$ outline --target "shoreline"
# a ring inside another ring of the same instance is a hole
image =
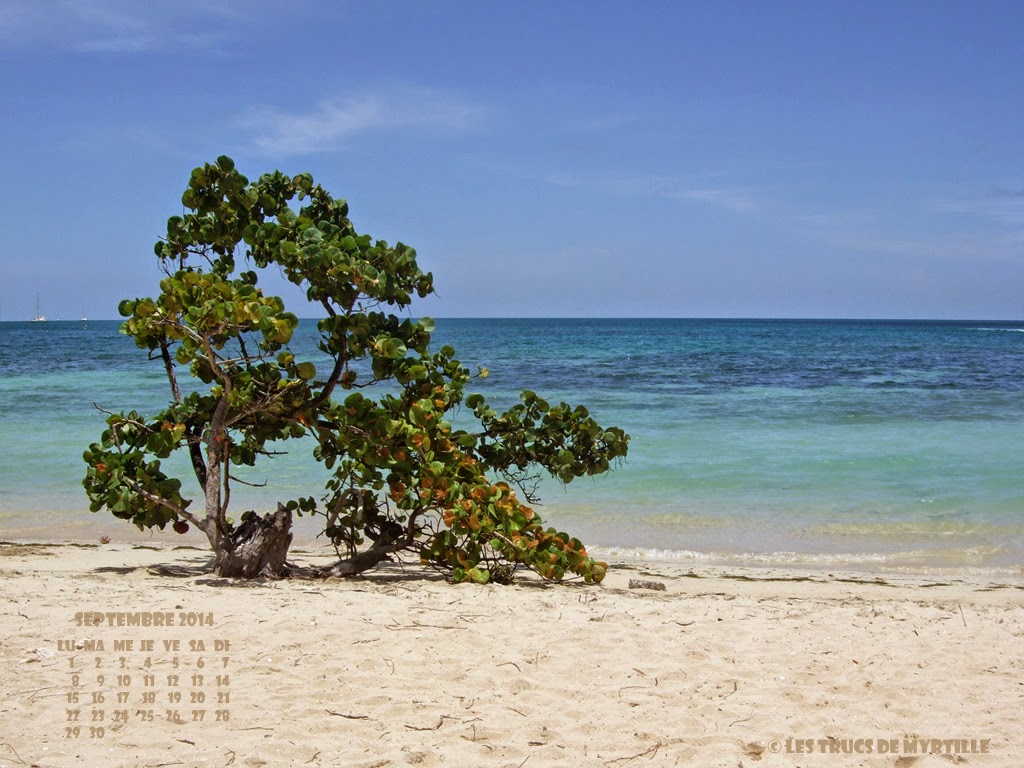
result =
[[[1024,581],[1024,563],[994,564],[979,562],[979,558],[947,546],[938,554],[926,551],[896,552],[806,553],[792,551],[770,552],[711,552],[586,545],[589,553],[596,559],[614,564],[658,564],[678,569],[703,570],[793,571],[807,573],[849,572],[859,574],[900,575],[938,578],[961,575]],[[0,527],[0,543],[79,546],[99,548],[138,545],[167,549],[183,546],[208,551],[207,539],[194,529],[181,536],[168,530],[141,531],[121,521],[109,517],[107,526],[96,520],[62,526],[57,536],[51,526]],[[291,547],[291,551],[322,551],[327,557],[332,550],[329,543],[297,531]],[[110,543],[101,543],[101,536],[110,536]],[[955,558],[949,553],[958,552]]]
[[[660,569],[666,573],[666,578],[701,578],[703,574],[729,579],[728,574],[741,573],[768,581],[781,580],[777,574],[793,574],[793,580],[851,576],[870,584],[873,577],[881,578],[935,580],[957,578],[973,581],[994,581],[1019,582],[1024,590],[1024,566],[1004,567],[949,565],[878,565],[868,563],[764,562],[738,555],[734,561],[694,552],[694,558],[662,552],[647,553],[614,549],[587,548],[594,558],[609,563],[609,572],[615,569],[642,570]],[[204,537],[191,533],[178,537],[181,541],[167,541],[149,538],[147,533],[125,541],[102,542],[76,539],[48,539],[37,537],[6,536],[0,531],[0,557],[5,550],[44,551],[74,550],[97,553],[100,557],[124,556],[129,552],[180,553],[184,556],[213,559]],[[291,545],[289,560],[305,563],[302,568],[318,567],[335,559],[331,545],[315,542],[298,542]],[[393,561],[392,566],[412,569],[424,568],[408,554],[404,559]],[[520,576],[529,572],[524,568],[519,570]]]
[[[547,582],[524,568],[518,569],[514,586],[546,589],[636,589],[644,592],[683,593],[709,585],[733,584],[736,592],[784,590],[788,584],[800,592],[817,589],[862,587],[866,588],[927,589],[939,595],[945,587],[984,591],[1021,591],[1020,603],[1024,608],[1024,568],[948,568],[865,570],[853,568],[781,565],[775,566],[711,563],[689,564],[667,559],[619,557],[608,561],[607,577],[600,585],[585,585],[581,578],[573,577],[561,582]],[[385,562],[376,568],[351,578],[322,578],[315,570],[336,560],[329,546],[315,548],[293,545],[289,561],[296,568],[292,577],[281,579],[231,579],[211,576],[213,558],[208,548],[190,543],[173,544],[157,542],[112,543],[62,542],[0,539],[0,574],[14,557],[29,565],[56,574],[77,574],[92,565],[101,572],[144,570],[150,575],[215,580],[222,584],[271,586],[290,583],[327,584],[396,579],[441,583],[456,589],[466,585],[451,585],[442,574],[409,558]],[[629,585],[632,580],[661,586]]]
[[[643,556],[618,556],[609,559],[606,580],[593,588],[632,589],[631,581],[659,584],[654,591],[687,592],[687,585],[704,584],[760,585],[769,592],[791,585],[805,585],[807,589],[850,586],[930,590],[938,593],[945,587],[979,590],[1019,590],[1024,607],[1024,567],[1008,568],[934,566],[920,567],[858,568],[847,565],[726,563],[704,560],[694,563]],[[170,575],[212,579],[212,556],[204,541],[175,543],[143,541],[104,544],[89,542],[0,539],[0,574],[7,557],[22,557],[56,572],[75,572],[91,559],[104,564],[115,560],[121,563],[120,569],[145,569],[153,575]],[[388,560],[376,568],[354,577],[323,579],[315,570],[337,560],[330,546],[309,547],[299,544],[291,547],[289,561],[295,568],[293,576],[282,579],[220,579],[224,584],[335,583],[396,577],[447,583],[444,576],[411,558]],[[548,588],[590,588],[577,576],[561,582],[547,582],[523,567],[517,571],[515,585]],[[599,553],[595,557],[602,560],[607,553]]]
[[[840,571],[865,574],[914,575],[940,577],[959,574],[1008,579],[1024,579],[1024,561],[1001,559],[997,565],[972,551],[955,547],[953,542],[945,542],[941,550],[881,551],[813,553],[792,551],[757,552],[650,549],[640,547],[592,545],[583,540],[594,559],[615,563],[658,563],[677,568],[696,569],[740,569],[770,571],[789,570],[813,573]],[[0,542],[89,546],[144,545],[167,548],[183,545],[205,550],[208,546],[205,536],[193,529],[184,535],[158,530],[140,531],[129,524],[106,515],[70,521],[61,521],[60,527],[44,524],[9,526],[0,518]],[[300,527],[296,530],[291,549],[331,552],[330,545]],[[112,544],[100,544],[102,536],[109,536]]]
[[[452,585],[422,567],[391,564],[358,578],[239,582],[209,576],[206,551],[135,544],[72,545],[0,543],[0,692],[0,765],[224,766],[400,766],[711,765],[943,766],[953,759],[987,767],[1016,765],[1024,749],[1018,721],[1024,686],[1019,647],[1024,634],[1024,584],[1019,580],[810,574],[796,569],[689,569],[666,563],[615,563],[603,585],[546,585],[527,577],[510,586]],[[295,560],[305,567],[322,556],[297,547]],[[632,578],[661,582],[666,590],[628,587]]]

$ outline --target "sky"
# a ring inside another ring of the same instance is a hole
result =
[[[438,296],[413,306],[412,314],[440,317],[794,317],[1024,319],[1024,2],[803,2],[550,0],[391,2],[216,0],[0,0],[0,140],[4,149],[0,201],[0,320],[25,320],[39,309],[52,319],[114,318],[120,299],[157,294],[160,275],[152,249],[170,216],[182,213],[180,199],[192,168],[226,153],[251,180],[275,168],[290,174],[306,171],[349,206],[358,231],[416,247],[421,267],[434,273]],[[296,314],[311,316],[285,285],[276,287]]]

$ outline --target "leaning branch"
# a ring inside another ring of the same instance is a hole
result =
[[[415,544],[417,527],[416,522],[417,517],[421,514],[422,510],[412,514],[406,524],[405,534],[399,539],[390,543],[384,544],[377,541],[369,548],[337,563],[319,569],[318,575],[325,577],[346,577],[356,575],[371,569],[385,560],[391,555],[401,551],[410,549]]]
[[[125,477],[124,481],[127,486],[151,503],[157,504],[171,511],[195,525],[201,528],[201,521],[185,509],[147,490],[130,478]]]

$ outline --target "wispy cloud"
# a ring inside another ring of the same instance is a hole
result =
[[[605,194],[629,197],[646,197],[670,199],[685,203],[700,203],[742,214],[752,214],[761,211],[766,203],[750,190],[737,187],[717,186],[711,187],[701,184],[696,180],[683,177],[653,174],[625,175],[603,175],[589,181],[570,174],[555,172],[544,176],[543,181],[558,186],[598,189]]]
[[[971,198],[967,197],[958,199],[941,201],[935,206],[940,212],[984,217],[1003,225],[1016,229],[1024,226],[1024,186],[1020,185],[996,186],[987,194]]]
[[[855,254],[857,258],[876,256],[891,260],[893,264],[906,261],[916,262],[931,269],[940,264],[974,264],[1019,261],[1019,238],[991,226],[958,228],[943,227],[933,212],[921,218],[918,212],[908,213],[909,220],[892,221],[887,210],[858,209],[847,212],[790,215],[785,212],[780,213],[781,220],[788,222],[809,242],[817,243],[821,254]]]
[[[695,201],[726,209],[735,213],[756,213],[761,207],[761,203],[749,192],[736,189],[721,189],[706,188],[702,189],[685,189],[670,195],[684,201]]]
[[[259,9],[270,6],[269,0],[149,0],[143,3],[136,0],[6,0],[0,8],[0,47],[45,45],[79,53],[135,53],[173,48],[220,50],[221,44],[238,29],[260,18]]]
[[[1012,186],[1006,186],[996,187],[992,192],[991,197],[1009,199],[1024,200],[1024,185],[1016,185]]]
[[[568,120],[565,127],[573,131],[585,134],[600,133],[617,130],[635,125],[642,122],[642,115],[632,112],[612,112],[608,113],[586,116]]]
[[[353,136],[373,129],[414,127],[461,131],[470,127],[482,112],[482,107],[462,101],[448,94],[431,89],[389,88],[378,92],[336,99],[324,99],[308,110],[292,112],[266,107],[253,108],[240,119],[242,126],[252,133],[252,144],[262,151],[277,154],[295,154],[336,149]]]

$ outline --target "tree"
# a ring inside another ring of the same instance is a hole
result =
[[[193,171],[182,200],[186,214],[172,217],[154,250],[164,274],[158,297],[122,301],[123,331],[162,365],[170,389],[170,404],[155,416],[108,411],[107,428],[83,455],[88,467],[84,483],[94,513],[103,508],[143,529],[197,526],[210,540],[216,575],[242,577],[287,575],[293,515],[318,515],[340,558],[324,572],[345,576],[365,571],[398,552],[410,552],[459,581],[510,580],[519,566],[554,581],[573,574],[598,583],[606,566],[593,560],[578,540],[544,525],[531,505],[539,472],[545,471],[567,483],[580,476],[601,474],[626,453],[629,437],[620,428],[601,428],[582,406],[551,405],[531,391],[522,392],[521,402],[501,414],[466,387],[476,377],[458,361],[452,348],[429,351],[433,321],[395,315],[434,290],[432,276],[418,268],[414,249],[356,233],[345,201],[333,198],[307,174],[268,173],[251,183],[224,156]],[[229,515],[232,487],[242,481],[237,470],[273,458],[284,443],[304,438],[331,474],[321,495],[278,502],[275,513],[244,512],[236,522]],[[318,345],[331,364],[323,373],[309,360],[298,360],[288,344],[299,320],[259,287],[260,275],[277,269],[322,310]],[[179,451],[186,454],[204,503],[195,509],[179,478],[166,475],[161,462]],[[473,429],[455,428],[451,415],[472,413]],[[186,370],[193,382],[188,392],[178,382]],[[288,206],[295,199],[306,203],[297,213]]]

